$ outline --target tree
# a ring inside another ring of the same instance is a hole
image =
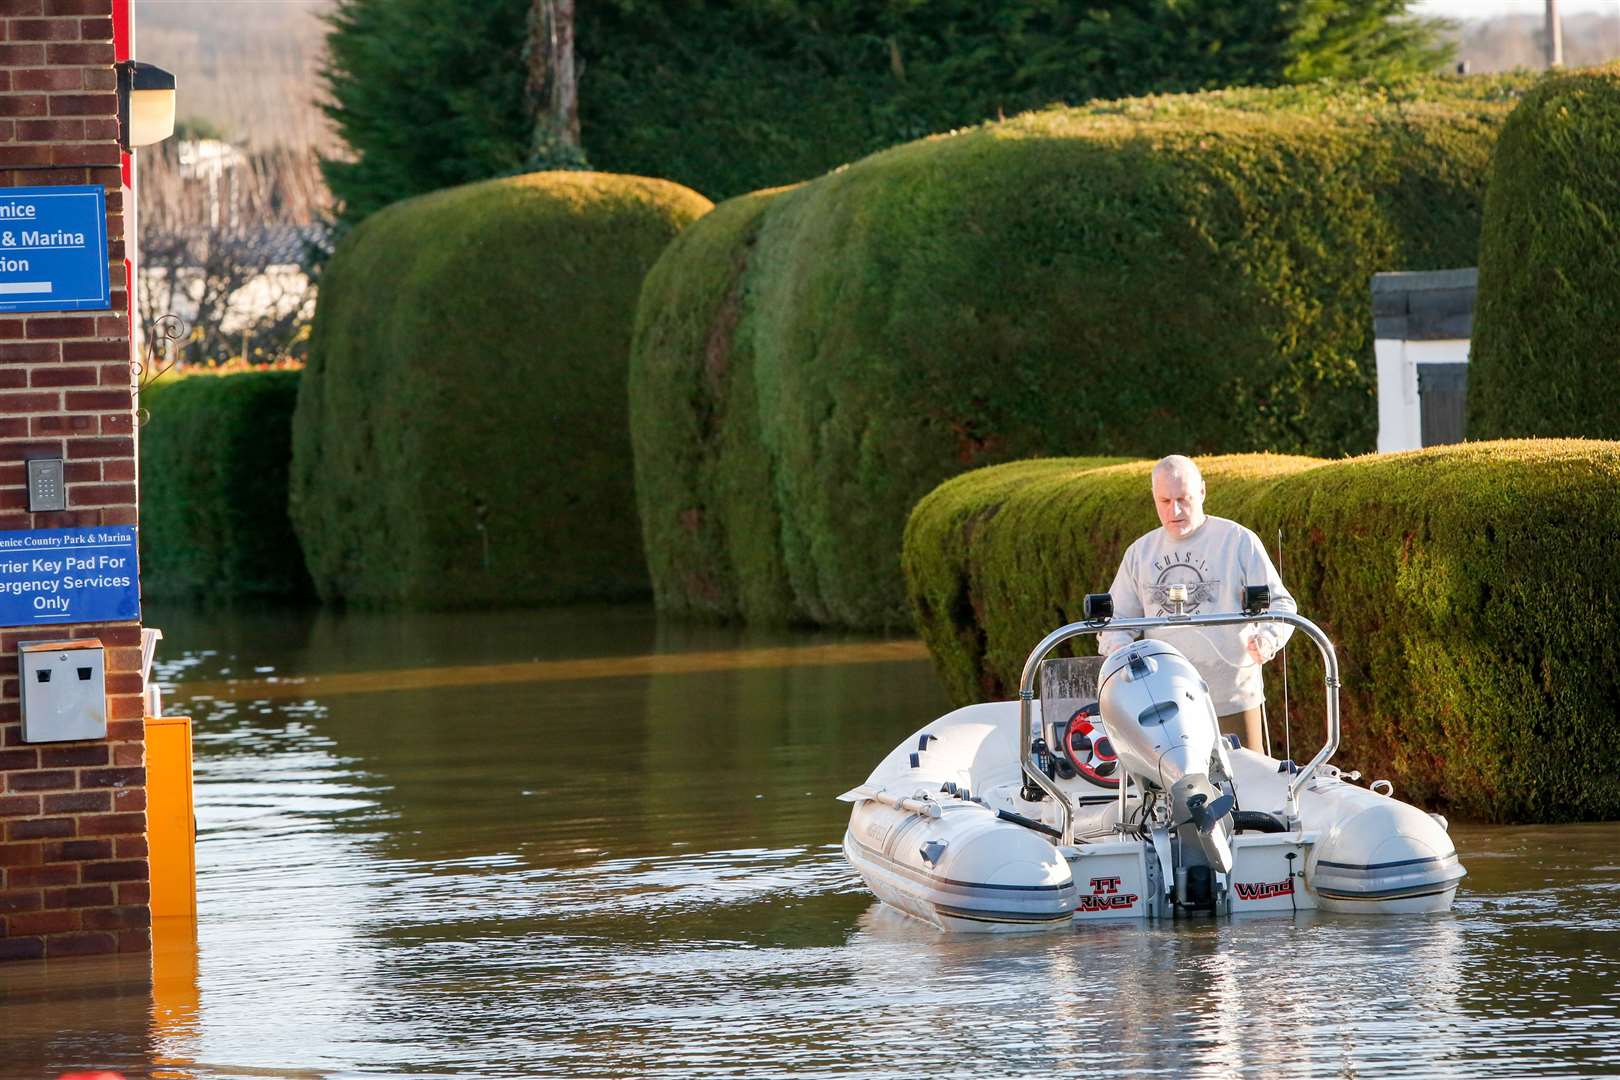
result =
[[[184,363],[216,362],[239,356],[255,363],[304,358],[314,303],[314,286],[300,266],[306,246],[319,240],[326,199],[313,151],[281,147],[249,152],[221,140],[171,140],[141,152],[142,256],[136,294],[139,314],[150,344],[163,336],[157,329],[169,316],[176,316],[187,326],[184,335],[167,348],[163,359]]]
[[[1141,94],[1308,81],[1323,77],[1391,79],[1432,70],[1448,53],[1437,41],[1440,23],[1407,18],[1408,0],[861,0],[641,0],[594,4],[582,13],[578,37],[584,64],[581,99],[585,147],[602,168],[668,176],[717,198],[803,179],[895,143],[1043,106]]]
[[[1435,22],[1408,18],[1409,0],[836,0],[595,0],[575,10],[575,0],[339,0],[328,41],[328,110],[354,159],[328,163],[328,177],[351,222],[392,199],[521,168],[579,164],[586,153],[599,168],[671,178],[717,198],[806,178],[894,143],[1044,105],[1156,92],[1309,81],[1324,77],[1389,79],[1431,70],[1447,56]],[[568,80],[567,29],[578,51],[576,80]]]
[[[328,18],[327,55],[321,74],[328,100],[324,108],[352,156],[323,162],[323,173],[340,206],[341,221],[350,225],[388,204],[408,196],[519,170],[525,162],[532,132],[526,95],[526,68],[521,55],[527,32],[527,0],[341,0]]]
[[[534,128],[527,166],[532,169],[588,167],[581,143],[574,45],[574,0],[532,0],[528,22],[528,38],[525,48],[528,76],[526,90]]]

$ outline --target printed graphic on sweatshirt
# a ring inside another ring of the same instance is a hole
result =
[[[1189,552],[1177,553],[1171,552],[1155,560],[1150,566],[1157,576],[1155,581],[1148,589],[1149,603],[1158,609],[1153,614],[1163,616],[1173,613],[1168,596],[1170,585],[1184,585],[1187,589],[1187,602],[1182,611],[1186,614],[1198,614],[1201,605],[1216,602],[1221,584],[1219,579],[1205,578],[1212,571],[1206,560]]]

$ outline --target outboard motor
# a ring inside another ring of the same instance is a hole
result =
[[[1179,882],[1186,864],[1204,862],[1215,872],[1229,873],[1233,864],[1230,842],[1234,797],[1218,785],[1224,781],[1228,787],[1231,768],[1206,683],[1191,662],[1173,646],[1158,639],[1144,639],[1115,651],[1106,659],[1099,676],[1099,696],[1102,718],[1123,769],[1149,792],[1159,792],[1169,800],[1171,829],[1180,842],[1184,865],[1176,868]],[[1202,859],[1184,857],[1195,851],[1202,853]]]

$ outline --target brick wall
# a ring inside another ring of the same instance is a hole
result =
[[[0,315],[0,531],[136,523],[136,467],[124,243],[125,191],[117,138],[113,0],[0,0],[0,187],[99,184],[106,187],[112,304],[107,312]],[[139,624],[124,623],[0,631],[0,959],[60,956],[150,948]],[[98,636],[107,647],[108,739],[101,741],[31,745],[21,742],[16,650],[19,641]],[[30,457],[64,458],[69,510],[55,513],[28,513],[25,462]]]

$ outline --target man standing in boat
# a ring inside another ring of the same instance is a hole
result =
[[[1185,613],[1241,611],[1244,586],[1263,584],[1269,586],[1272,610],[1292,612],[1298,610],[1256,534],[1241,524],[1204,514],[1205,484],[1195,462],[1180,454],[1162,458],[1152,470],[1152,492],[1161,526],[1136,540],[1126,551],[1110,589],[1116,618],[1171,614],[1168,592],[1172,585],[1186,586]],[[1292,627],[1278,622],[1236,626],[1170,627],[1151,630],[1148,636],[1167,641],[1187,656],[1207,683],[1224,734],[1235,734],[1251,749],[1264,750],[1262,727],[1264,692],[1260,666],[1273,658],[1292,633]],[[1107,631],[1099,635],[1099,651],[1104,655],[1128,644],[1138,635],[1128,631]]]

